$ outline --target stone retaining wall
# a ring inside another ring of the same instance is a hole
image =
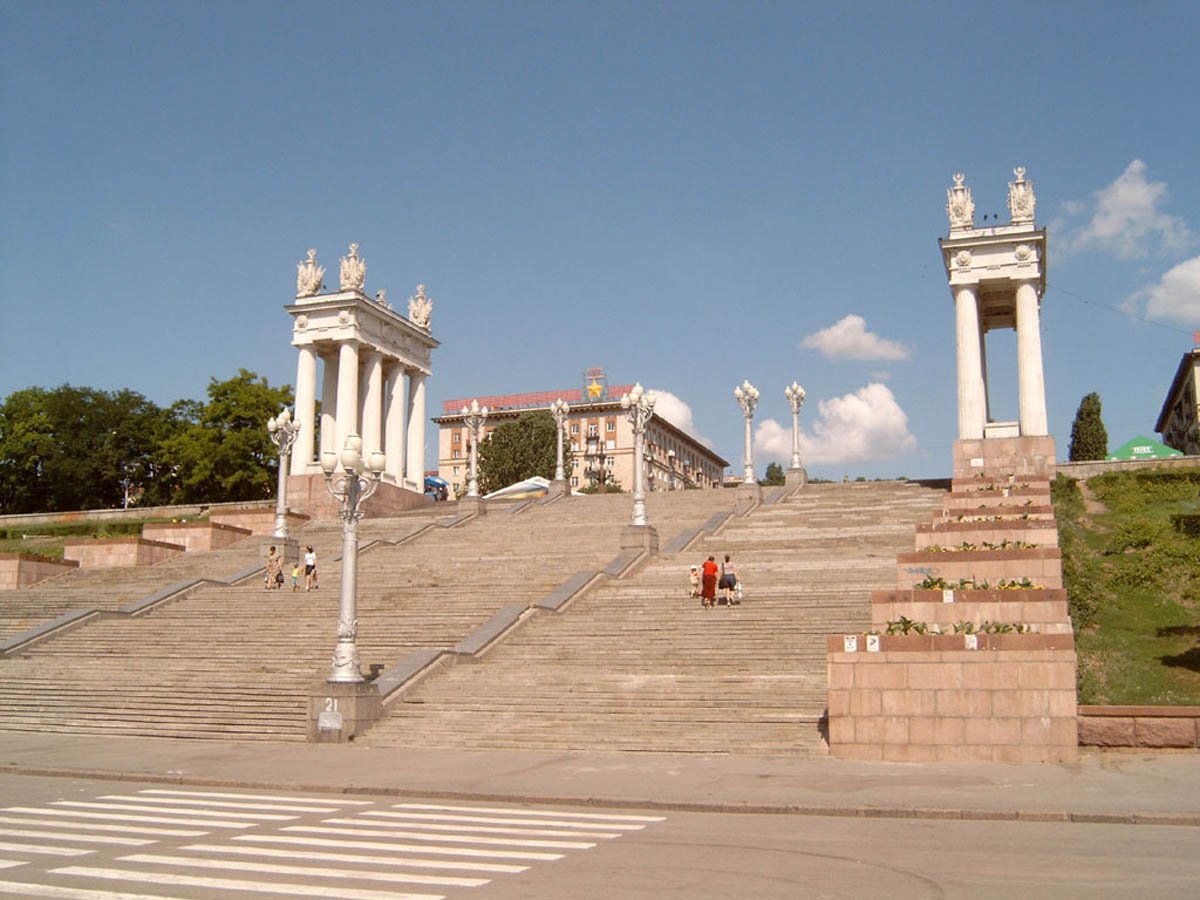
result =
[[[1120,706],[1079,706],[1079,743],[1086,746],[1144,748],[1200,748],[1200,707]]]
[[[97,568],[151,565],[184,552],[182,545],[149,540],[138,537],[121,538],[71,540],[64,543],[64,558],[74,560],[83,568]]]
[[[837,636],[826,639],[829,692],[829,739],[832,756],[850,759],[913,761],[1074,762],[1078,756],[1078,730],[1075,685],[1076,660],[1073,635]]]
[[[220,549],[252,534],[249,529],[207,521],[191,523],[148,523],[142,527],[142,537],[148,540],[184,546],[186,552],[206,551]]]
[[[251,507],[214,510],[210,513],[209,521],[213,524],[221,526],[235,528],[249,534],[270,535],[274,533],[275,513],[274,507],[266,508],[255,508]],[[309,522],[309,516],[289,511],[287,515],[289,535]]]
[[[963,579],[973,579],[994,584],[1001,579],[1008,580],[1026,578],[1045,588],[1062,588],[1061,551],[1056,547],[1039,547],[1026,550],[947,551],[943,552],[916,551],[897,554],[897,587],[901,589],[911,588],[928,576],[940,577],[951,583]]]
[[[909,590],[872,593],[872,626],[878,630],[903,616],[914,621],[939,626],[944,630],[955,624],[969,621],[978,626],[987,621],[1031,626],[1039,634],[1071,634],[1072,628],[1068,613],[1068,601],[1065,589],[1022,590],[959,590],[953,591]]]
[[[0,590],[11,590],[23,588],[45,579],[71,570],[78,567],[78,562],[67,560],[59,561],[24,553],[0,553]]]
[[[985,542],[996,544],[1006,541],[1012,542],[1019,541],[1039,546],[1058,547],[1058,533],[1054,520],[1014,519],[1006,521],[970,522],[947,519],[916,525],[916,549],[921,549],[932,546],[951,547],[959,546],[964,542],[980,545]]]

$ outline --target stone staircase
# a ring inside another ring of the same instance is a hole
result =
[[[0,660],[0,729],[9,730],[236,739],[305,740],[308,691],[327,674],[336,632],[341,540],[340,526],[313,525],[296,534],[302,546],[311,543],[317,551],[321,588],[316,592],[264,591],[258,578],[233,587],[201,587],[185,598],[131,619],[99,619]],[[620,532],[629,519],[629,495],[566,499],[544,506],[493,508],[488,516],[448,529],[426,527],[453,513],[453,507],[363,522],[359,532],[363,544],[411,539],[395,546],[379,543],[359,554],[359,647],[363,664],[393,664],[415,650],[456,644],[508,602],[537,600],[581,569],[602,567],[618,553]],[[41,622],[61,609],[88,606],[113,609],[182,578],[202,574],[216,578],[258,561],[258,538],[212,554],[185,555],[144,569],[79,571],[36,588],[13,592]],[[665,535],[686,527],[698,527],[717,508],[732,508],[732,492],[682,492],[649,498],[650,513]]]
[[[869,626],[871,593],[894,582],[896,552],[911,547],[913,528],[940,507],[944,492],[893,482],[844,485],[811,485],[780,503],[762,506],[679,555],[660,555],[634,576],[596,588],[559,613],[541,612],[476,662],[461,663],[425,678],[390,705],[384,719],[358,740],[372,746],[730,752],[749,754],[809,754],[823,752],[818,725],[826,706],[825,635]],[[720,559],[731,554],[748,591],[743,605],[705,610],[687,596],[687,567],[711,554]]]

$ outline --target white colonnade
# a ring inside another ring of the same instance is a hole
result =
[[[290,475],[320,475],[319,453],[340,450],[350,434],[361,435],[364,457],[375,451],[385,454],[384,480],[422,493],[425,461],[425,379],[431,374],[430,356],[438,345],[429,328],[432,306],[421,285],[409,302],[408,318],[394,311],[381,290],[374,299],[364,295],[365,262],[357,256],[357,245],[351,245],[349,256],[342,259],[340,291],[322,294],[324,269],[317,265],[315,250],[298,267],[296,302],[286,308],[294,318],[292,343],[298,349],[295,416],[301,428],[291,458]],[[323,368],[318,396],[318,364]]]
[[[1035,199],[1032,184],[1024,179],[1025,168],[1016,168],[1016,181],[1009,183],[1010,224],[979,228],[973,222],[974,204],[961,174],[954,175],[954,186],[948,190],[947,214],[950,220],[950,235],[941,244],[955,306],[959,440],[974,440],[994,436],[1047,436],[1048,432],[1040,326],[1040,301],[1045,289],[1045,231],[1034,224]],[[1017,341],[1018,423],[992,423],[987,375],[986,332],[996,328],[1015,328]]]

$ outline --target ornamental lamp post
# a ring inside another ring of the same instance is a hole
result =
[[[329,493],[339,505],[338,516],[342,523],[343,542],[341,583],[339,603],[338,639],[333,655],[328,683],[360,683],[364,681],[360,668],[356,639],[357,623],[357,524],[363,517],[362,504],[376,491],[386,464],[386,455],[374,450],[365,462],[362,456],[362,440],[356,433],[348,436],[341,454],[330,451],[322,452],[321,465]]]
[[[570,405],[560,397],[550,405],[550,411],[556,423],[556,467],[554,481],[551,487],[551,494],[566,493],[566,479],[564,465],[564,433],[568,416],[570,412]]]
[[[743,384],[734,390],[734,395],[743,412],[745,419],[745,447],[743,484],[755,484],[752,450],[751,429],[751,421],[760,396],[759,392],[748,380],[744,380]]]
[[[807,480],[806,474],[801,463],[799,444],[799,427],[798,422],[799,412],[806,398],[806,391],[794,380],[791,385],[786,388],[784,392],[791,409],[793,418],[792,441],[792,455],[791,462],[786,479],[786,483],[804,484]]]
[[[632,525],[636,527],[644,527],[648,525],[645,506],[644,477],[645,462],[643,450],[646,426],[653,414],[656,398],[652,392],[647,393],[638,382],[629,393],[622,395],[620,403],[632,425],[634,436],[634,498],[632,518]]]
[[[274,525],[273,536],[282,540],[288,539],[287,512],[287,483],[288,461],[291,449],[295,443],[301,427],[299,422],[293,422],[290,410],[285,407],[277,417],[268,418],[267,425],[270,440],[278,448],[279,458],[276,511]]]
[[[477,457],[477,451],[483,426],[487,418],[489,411],[487,406],[480,406],[477,400],[473,399],[470,405],[462,407],[461,414],[470,435],[471,444],[470,449],[468,485],[467,498],[478,498]]]

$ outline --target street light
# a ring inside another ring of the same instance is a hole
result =
[[[587,460],[587,474],[599,494],[605,494],[607,490],[608,473],[606,468],[605,459],[606,450],[601,446],[599,435],[588,432],[585,443],[585,456]]]
[[[792,446],[792,455],[790,470],[796,472],[802,469],[800,456],[798,419],[800,409],[806,399],[806,391],[794,380],[793,383],[785,389],[785,395],[791,408],[793,417]]]
[[[278,448],[279,456],[276,509],[273,536],[282,539],[287,539],[287,511],[286,498],[288,461],[290,452],[300,431],[300,423],[292,421],[290,409],[284,408],[278,416],[268,419],[267,426],[270,440]]]
[[[646,426],[652,416],[656,398],[652,392],[646,394],[640,383],[636,383],[632,390],[621,397],[620,403],[632,425],[634,436],[634,499],[632,521],[633,526],[644,526],[648,525],[645,506],[644,477],[645,460],[643,456],[644,437]]]
[[[469,407],[464,405],[461,412],[465,425],[469,431],[471,440],[469,462],[469,471],[467,497],[472,498],[478,497],[477,462],[477,450],[483,426],[489,412],[486,406],[480,406],[477,400],[473,399]]]
[[[744,474],[743,483],[755,485],[751,437],[751,420],[760,395],[758,391],[748,380],[744,380],[742,385],[735,388],[734,395],[742,409],[745,420],[745,441]]]
[[[380,451],[371,452],[366,466],[361,454],[362,440],[356,433],[347,436],[344,448],[340,454],[329,451],[322,453],[321,465],[329,493],[339,505],[338,516],[342,523],[343,541],[341,586],[339,604],[338,639],[333,655],[330,675],[326,681],[334,683],[363,683],[356,643],[357,619],[356,605],[357,557],[357,525],[363,517],[362,504],[375,492],[386,464],[386,456]]]
[[[560,397],[550,405],[550,411],[556,423],[556,467],[554,480],[565,484],[566,479],[564,465],[564,434],[565,426],[570,410],[570,405]]]

